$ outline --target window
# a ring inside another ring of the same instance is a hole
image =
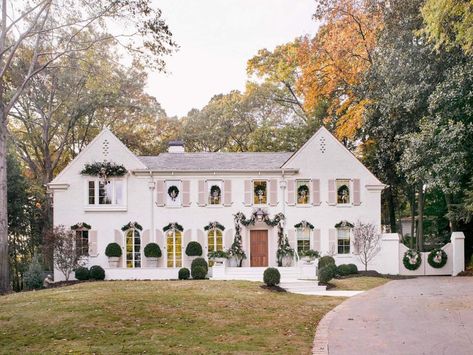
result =
[[[337,230],[338,250],[338,254],[349,254],[350,252],[350,229],[348,228],[338,228]]]
[[[126,260],[127,268],[137,268],[141,267],[141,241],[140,234],[139,230],[135,229],[129,229],[126,233]]]
[[[310,249],[310,228],[298,228],[297,231],[297,250],[298,254],[300,254],[304,251],[306,251]]]
[[[109,180],[106,182],[97,179],[88,181],[88,205],[125,205],[124,195],[125,197],[125,184],[123,180]]]
[[[261,180],[255,180],[253,182],[254,202],[253,200],[254,204],[266,204],[267,202],[267,181]]]
[[[89,238],[89,232],[86,228],[81,230],[76,230],[76,250],[78,254],[79,255],[84,256],[88,256],[89,254],[89,247],[88,242]]]
[[[172,268],[182,267],[182,235],[180,231],[176,230],[170,230],[167,234],[167,267],[174,267]]]
[[[349,187],[350,185],[350,181],[346,179],[338,179],[340,180],[336,180],[337,196],[337,204],[349,204],[350,202],[350,191]]]
[[[217,229],[213,229],[208,232],[208,250],[209,252],[214,251],[219,251],[223,250],[223,235],[221,230]]]
[[[167,181],[166,182],[166,196],[167,200],[166,202],[166,206],[181,206],[182,193],[181,188],[181,181],[177,180],[171,181],[173,180],[169,180]]]
[[[296,185],[297,189],[296,192],[296,196],[297,204],[299,204],[304,205],[309,204],[310,200],[310,189],[309,191],[310,181],[308,180],[297,180]]]
[[[209,189],[208,194],[208,204],[211,205],[220,205],[222,202],[222,181],[216,180],[209,180],[207,183]]]

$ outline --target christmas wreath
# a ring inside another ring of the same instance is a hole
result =
[[[220,197],[221,193],[221,191],[220,187],[216,185],[212,185],[210,190],[211,196],[215,196],[214,195],[216,192],[216,196]]]
[[[405,252],[403,259],[403,263],[406,269],[411,270],[417,270],[420,266],[422,261],[421,256],[419,252],[413,249],[410,249]]]
[[[447,263],[448,257],[444,250],[440,249],[434,249],[429,253],[428,258],[428,264],[434,268],[442,268]]]
[[[308,186],[304,184],[304,185],[299,186],[297,191],[299,196],[301,196],[304,191],[306,196],[307,195],[309,194],[309,190]]]
[[[256,196],[259,196],[260,192],[264,195],[266,191],[266,187],[265,184],[256,184],[254,188],[254,192]]]
[[[168,188],[168,194],[171,198],[172,201],[175,201],[179,194],[179,190],[177,186],[173,185]]]

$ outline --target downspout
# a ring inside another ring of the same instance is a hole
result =
[[[150,170],[150,180],[148,184],[151,196],[150,201],[150,213],[151,237],[152,242],[156,242],[155,234],[154,219],[154,194],[155,184],[153,178],[152,172]]]

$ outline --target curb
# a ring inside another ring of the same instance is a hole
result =
[[[312,352],[313,355],[329,355],[328,340],[329,330],[329,326],[332,320],[336,314],[336,309],[342,305],[343,303],[333,309],[324,316],[317,326],[313,343]]]

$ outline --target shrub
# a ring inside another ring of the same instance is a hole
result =
[[[356,274],[358,273],[358,269],[356,265],[354,264],[348,264],[348,265],[350,269],[350,274]]]
[[[315,259],[320,257],[320,256],[319,252],[315,250],[309,249],[310,250],[302,251],[300,254],[301,257],[308,257],[312,259]]]
[[[337,268],[334,264],[330,264],[318,270],[318,279],[319,283],[327,284],[335,275],[337,270]]]
[[[195,266],[195,267],[191,269],[192,277],[193,279],[200,280],[205,279],[205,278],[207,274],[207,270],[205,267],[201,266]]]
[[[104,269],[101,266],[95,265],[90,268],[90,279],[99,280],[104,280],[105,278],[105,273]]]
[[[333,257],[329,256],[324,256],[320,258],[318,262],[318,269],[321,269],[330,264],[335,265],[335,261]]]
[[[89,269],[86,267],[78,267],[75,271],[75,277],[77,280],[81,280],[81,281],[89,279],[90,275]]]
[[[264,272],[263,279],[264,283],[268,286],[275,286],[279,284],[281,276],[279,270],[275,268],[269,267]]]
[[[208,266],[207,261],[203,258],[197,258],[193,260],[191,264],[191,272],[192,270],[192,269],[199,266],[203,267],[206,271],[207,273],[208,271]]]
[[[122,255],[122,250],[119,244],[114,242],[107,245],[105,252],[106,256],[109,257],[121,257]]]
[[[228,258],[228,253],[222,250],[217,250],[219,251],[212,251],[208,253],[208,257],[209,259],[222,258]]]
[[[190,278],[190,272],[188,268],[181,268],[178,273],[178,276],[179,280],[186,280]]]
[[[158,258],[162,256],[161,250],[158,244],[154,243],[150,243],[145,246],[144,251],[145,257],[151,257]]]
[[[192,241],[187,244],[186,250],[185,252],[187,256],[202,256],[203,252],[202,247],[199,242],[193,241]]]
[[[337,269],[336,273],[341,276],[346,276],[350,274],[351,268],[348,264],[342,264],[338,266],[337,265]]]
[[[43,287],[43,281],[44,277],[42,265],[39,261],[39,258],[36,254],[29,265],[27,270],[24,275],[24,285],[26,289],[38,289]]]

